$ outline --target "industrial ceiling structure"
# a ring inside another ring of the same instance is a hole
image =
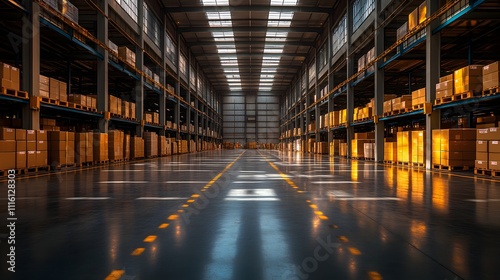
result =
[[[293,79],[301,68],[308,54],[318,41],[336,0],[198,0],[163,0],[165,12],[169,14],[177,26],[177,30],[184,38],[193,55],[216,91],[221,94],[232,92],[254,93],[259,92],[271,92],[282,93],[287,90]]]

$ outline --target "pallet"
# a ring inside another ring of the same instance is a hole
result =
[[[42,97],[41,100],[43,102],[55,105],[59,105],[59,101],[58,100],[45,97]]]
[[[416,167],[425,167],[425,164],[423,163],[411,163],[411,166]]]
[[[363,119],[359,119],[353,122],[363,122],[368,121],[373,119],[371,118],[361,118]]]
[[[489,89],[483,90],[482,96],[494,95],[498,93],[499,93],[500,89],[500,87],[496,86],[498,87],[494,87]]]
[[[3,95],[13,96],[25,99],[28,99],[29,97],[27,92],[13,89],[10,89],[2,87],[0,89],[0,93]]]
[[[470,169],[470,167],[468,166],[452,166],[438,165],[434,164],[433,167],[433,168],[441,170],[456,171],[466,171]]]
[[[53,170],[54,169],[58,169],[67,168],[75,167],[77,165],[74,163],[70,163],[72,164],[66,164],[52,165]]]
[[[392,161],[385,161],[384,159],[383,163],[388,164],[392,164],[390,165],[395,164],[398,162]]]
[[[392,113],[392,115],[397,115],[410,112],[414,109],[406,108],[404,109],[394,110]]]
[[[122,159],[112,159],[114,160],[109,160],[110,163],[116,163],[123,162],[126,160]]]
[[[77,163],[76,162],[75,167],[81,168],[82,167],[86,167],[93,166],[93,162],[83,162],[81,163]]]
[[[419,110],[424,108],[424,104],[423,103],[421,104],[417,104],[412,106],[412,109],[415,110]]]
[[[397,164],[399,165],[410,166],[411,163],[407,162],[402,162],[398,161]]]
[[[475,95],[473,91],[463,93],[455,94],[452,96],[452,100],[455,101],[471,98]]]
[[[59,106],[68,107],[68,103],[70,102],[64,101],[59,100]]]
[[[83,106],[82,105],[70,102],[67,102],[67,107],[71,108],[76,109],[82,110],[83,108]]]
[[[451,102],[453,101],[453,96],[446,96],[448,97],[436,98],[436,99],[434,103],[434,105],[438,105]]]
[[[104,160],[102,161],[93,161],[93,165],[99,165],[108,164],[109,162],[109,160]]]
[[[481,169],[475,168],[474,170],[474,174],[477,175],[482,175],[495,177],[500,176],[500,171],[496,170]]]

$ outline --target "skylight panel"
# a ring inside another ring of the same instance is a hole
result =
[[[229,0],[201,0],[202,5],[207,6],[228,6],[229,4]]]
[[[218,53],[236,53],[236,49],[234,48],[218,48],[217,51],[218,49]]]
[[[264,53],[282,53],[283,51],[283,47],[279,48],[273,48],[267,45],[266,46],[264,50]]]
[[[230,27],[232,26],[232,22],[231,20],[228,20],[224,21],[209,21],[210,28],[211,27]]]
[[[231,18],[231,14],[228,10],[227,12],[207,12],[206,14],[208,19],[211,20],[230,20]]]
[[[226,73],[238,73],[239,71],[239,69],[237,68],[225,68],[224,71]]]
[[[271,0],[271,6],[295,6],[298,2],[298,0]]]
[[[260,72],[267,73],[273,73],[277,72],[277,68],[264,68],[260,70],[262,71]]]
[[[270,78],[272,79],[272,77],[273,79],[275,75],[273,74],[261,74],[260,77],[261,79]]]
[[[227,74],[225,75],[227,79],[234,79],[232,78],[236,79],[235,78],[239,79],[240,77],[240,75],[238,74]]]
[[[259,91],[270,91],[271,89],[271,87],[266,87],[268,86],[264,87],[259,87]]]

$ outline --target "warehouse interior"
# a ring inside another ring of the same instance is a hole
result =
[[[496,279],[500,273],[500,179],[500,40],[500,2],[496,0],[34,0],[0,0],[0,186],[0,220],[7,221],[0,231],[1,279],[241,279]]]

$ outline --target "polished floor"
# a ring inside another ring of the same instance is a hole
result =
[[[8,272],[6,228],[0,229],[1,272],[0,279],[119,279],[133,280],[175,279],[234,280],[332,279],[500,279],[500,181],[489,178],[475,178],[469,173],[430,172],[322,156],[285,154],[274,151],[226,150],[175,156],[102,168],[17,180],[16,273]],[[7,221],[7,201],[2,194],[0,202],[0,220]],[[1,182],[0,191],[7,194],[7,182]]]

